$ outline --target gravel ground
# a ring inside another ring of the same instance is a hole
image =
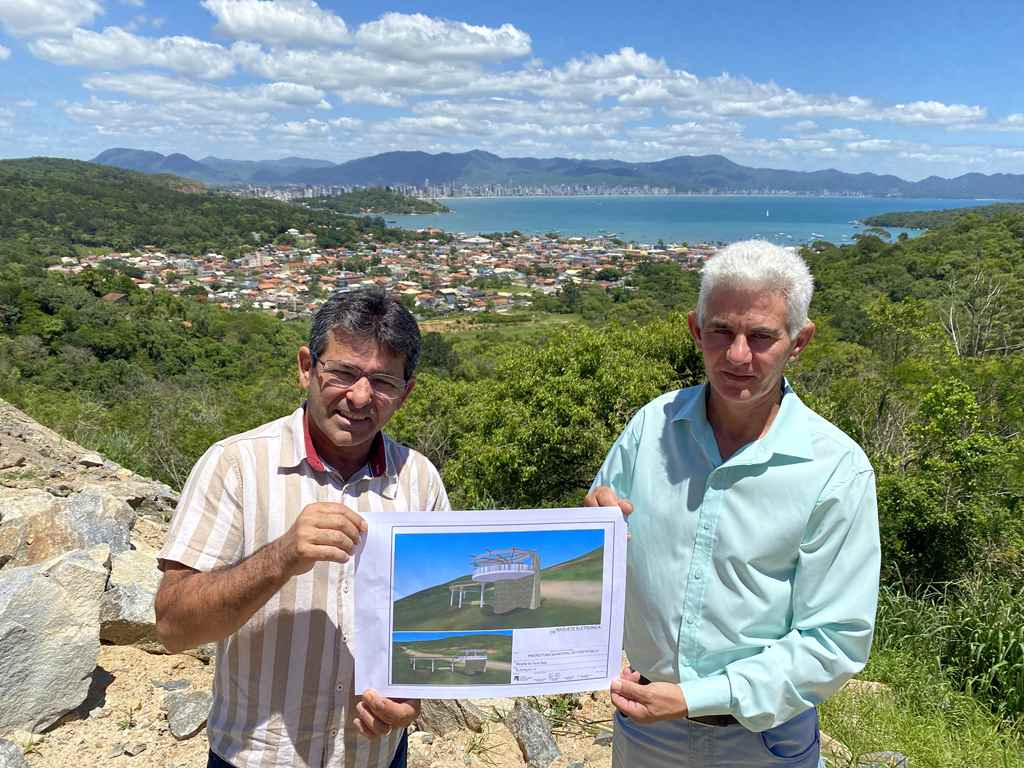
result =
[[[31,768],[62,768],[103,765],[118,768],[205,768],[208,745],[204,729],[192,738],[180,741],[169,734],[163,704],[165,691],[153,684],[186,680],[194,690],[211,688],[213,667],[187,655],[152,655],[131,647],[102,646],[89,698],[81,708],[42,736],[25,753]],[[521,768],[525,764],[515,740],[496,714],[480,734],[467,731],[429,738],[425,733],[411,735],[409,768],[465,768],[472,765],[487,768]],[[611,761],[611,747],[594,743],[593,733],[583,733],[577,726],[562,734],[556,726],[556,739],[563,754],[551,768],[567,768],[575,763],[594,768],[607,768]],[[580,695],[581,708],[575,711],[575,720],[609,720],[612,712],[606,693]]]

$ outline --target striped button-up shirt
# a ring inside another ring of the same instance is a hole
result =
[[[723,461],[706,412],[706,385],[668,393],[641,409],[612,447],[593,485],[606,485],[635,505],[630,517],[624,645],[632,666],[651,680],[680,682],[692,716],[731,714],[752,731],[761,731],[787,720],[823,700],[865,664],[870,649],[877,600],[880,557],[874,473],[862,450],[845,434],[805,406],[786,384],[780,408],[767,433]]]
[[[334,766],[388,768],[401,734],[372,739],[360,736],[351,724],[354,715],[353,670],[353,560],[346,563],[320,562],[309,572],[291,579],[236,632],[218,643],[213,705],[206,728],[212,750],[238,768],[269,768]],[[196,464],[184,488],[161,557],[203,572],[235,564],[285,533],[305,506],[317,502],[340,502],[362,515],[372,525],[375,512],[406,510],[449,510],[449,502],[438,472],[424,456],[379,434],[367,465],[346,480],[320,460],[311,442],[303,407],[290,415],[213,445]]]

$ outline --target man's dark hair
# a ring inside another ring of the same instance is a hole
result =
[[[421,339],[419,328],[413,315],[395,299],[378,290],[361,290],[347,293],[336,292],[329,297],[317,312],[313,319],[308,346],[315,358],[320,356],[328,345],[329,335],[337,328],[360,338],[371,338],[390,353],[404,357],[404,375],[407,380],[413,376],[420,355]]]

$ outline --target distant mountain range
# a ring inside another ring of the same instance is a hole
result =
[[[297,157],[271,161],[243,161],[209,157],[196,161],[181,153],[167,154],[115,147],[100,154],[92,162],[147,173],[173,173],[217,186],[309,184],[369,186],[443,184],[508,184],[532,186],[566,184],[585,184],[606,187],[650,185],[669,188],[681,193],[738,193],[773,190],[809,194],[833,193],[912,197],[1024,199],[1024,175],[971,173],[950,179],[933,176],[914,183],[895,176],[869,173],[851,174],[832,169],[810,172],[755,168],[738,165],[719,155],[679,156],[656,162],[634,163],[612,160],[505,158],[478,150],[462,153],[390,152],[340,163]]]

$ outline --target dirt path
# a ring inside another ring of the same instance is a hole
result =
[[[600,582],[586,581],[549,581],[541,582],[541,597],[565,602],[591,605],[600,604],[602,595],[602,586]]]

